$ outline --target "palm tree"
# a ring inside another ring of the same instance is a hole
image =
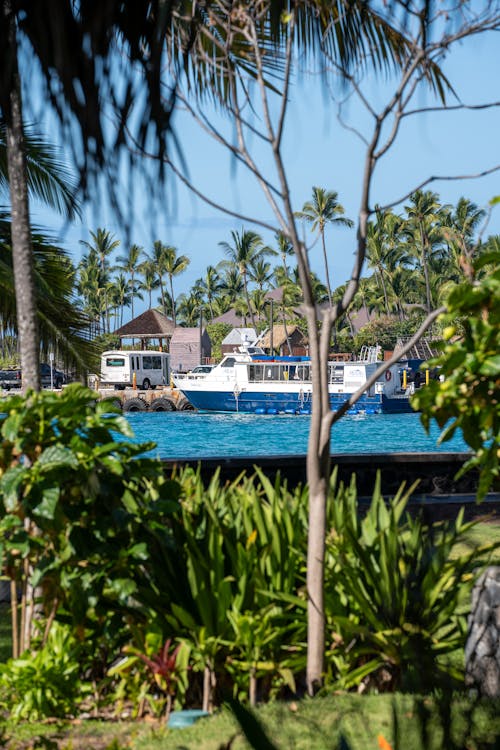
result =
[[[376,222],[369,222],[367,237],[367,254],[368,266],[375,269],[375,276],[383,294],[386,315],[391,313],[391,305],[388,298],[391,294],[391,268],[404,261],[401,251],[403,238],[402,231],[403,220],[392,212],[383,212],[376,210]]]
[[[420,261],[425,283],[425,309],[429,314],[433,307],[433,296],[430,282],[429,259],[432,254],[442,247],[444,236],[441,220],[447,210],[439,202],[439,196],[431,191],[424,191],[418,190],[410,198],[410,204],[405,207],[407,213],[406,232],[410,238],[416,253],[416,257]]]
[[[55,246],[47,236],[37,232],[32,235],[33,248],[35,295],[35,301],[41,345],[45,350],[50,349],[63,358],[68,365],[86,369],[95,365],[97,359],[95,347],[87,335],[89,320],[88,316],[75,299],[75,269],[66,251]],[[0,213],[0,319],[5,330],[17,331],[17,324],[15,286],[13,266],[13,252],[11,240],[11,224],[6,213]],[[37,355],[37,372],[40,355],[38,350]]]
[[[133,296],[131,292],[129,281],[123,273],[119,273],[108,285],[108,297],[111,302],[111,306],[115,305],[115,306],[119,311],[119,326],[123,326],[123,315],[125,307],[129,307],[132,303]]]
[[[146,254],[147,259],[153,264],[148,268],[154,268],[156,274],[161,295],[161,301],[162,311],[164,315],[167,315],[167,308],[164,285],[165,261],[167,246],[162,244],[158,239],[153,244],[153,251],[151,255]]]
[[[219,244],[224,250],[229,259],[229,261],[238,271],[241,276],[243,283],[248,312],[252,322],[252,326],[255,330],[255,322],[250,303],[247,280],[251,265],[263,255],[263,242],[261,236],[252,231],[242,229],[240,233],[236,231],[231,232],[233,243],[221,242]]]
[[[326,278],[326,284],[330,305],[332,305],[332,295],[327,254],[325,240],[325,230],[327,224],[332,224],[338,226],[353,227],[355,225],[352,220],[343,216],[345,212],[343,207],[338,201],[338,193],[335,191],[327,191],[323,188],[313,187],[313,196],[312,201],[304,203],[302,210],[295,213],[296,217],[310,223],[312,232],[317,230],[321,238]]]
[[[228,298],[230,305],[240,296],[244,289],[243,279],[238,269],[233,266],[229,266],[223,261],[219,265],[220,269],[224,269],[224,274],[221,278],[221,293]]]
[[[294,257],[294,251],[293,246],[291,242],[288,237],[281,232],[277,232],[275,235],[275,239],[277,243],[277,253],[280,255],[285,276],[288,277],[288,273],[287,258]]]
[[[199,286],[205,294],[209,310],[210,310],[210,319],[213,320],[214,316],[213,301],[222,287],[222,281],[218,269],[211,265],[206,268],[205,276],[199,280]]]
[[[184,323],[189,327],[195,327],[198,325],[200,316],[200,301],[198,295],[194,293],[190,293],[189,295],[181,294],[178,300],[178,314],[182,321]]]
[[[135,278],[135,274],[139,271],[140,259],[143,254],[143,248],[136,244],[132,244],[129,248],[127,255],[117,257],[118,268],[124,271],[130,275],[130,281],[129,283],[131,295],[131,312],[132,320],[134,317],[134,299],[136,295],[142,300],[142,296],[136,287]]]
[[[142,262],[138,269],[143,278],[142,282],[140,284],[140,288],[144,290],[148,295],[149,305],[148,309],[151,309],[152,305],[152,292],[160,287],[160,281],[158,277],[156,264],[154,260],[149,259],[143,262]],[[163,300],[163,293],[162,298]]]
[[[260,291],[263,291],[265,286],[267,290],[273,277],[273,271],[270,263],[266,261],[262,258],[258,258],[250,263],[248,276],[257,286]]]
[[[104,312],[105,332],[110,332],[110,321],[108,299],[106,288],[108,282],[111,269],[109,265],[108,259],[120,244],[120,240],[116,239],[112,233],[102,228],[98,228],[95,232],[90,232],[91,241],[80,240],[80,243],[89,249],[89,253],[94,253],[98,257],[102,276],[102,282],[104,306]]]
[[[170,294],[172,306],[172,318],[175,326],[176,322],[176,310],[174,293],[173,288],[173,277],[176,276],[185,271],[191,260],[186,255],[177,255],[177,249],[172,246],[164,246],[163,266],[164,272],[168,275],[170,283]]]

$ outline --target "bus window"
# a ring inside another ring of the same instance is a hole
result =
[[[125,365],[125,359],[122,357],[110,357],[106,358],[106,366],[111,367],[124,367]]]

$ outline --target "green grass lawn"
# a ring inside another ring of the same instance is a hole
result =
[[[482,748],[500,736],[500,702],[483,703],[475,708],[473,720],[467,718],[471,705],[464,699],[454,701],[451,722],[430,711],[434,705],[427,699],[416,702],[412,696],[372,696],[338,695],[294,702],[269,704],[257,710],[256,714],[274,746],[280,750],[333,750],[341,747],[345,750],[366,750],[384,747],[380,738],[384,738],[393,750],[452,750],[456,748]],[[241,750],[251,747],[243,738],[240,727],[226,708],[186,729],[169,729],[156,723],[107,722],[83,721],[79,723],[55,725],[26,725],[7,729],[4,746],[8,748],[49,747],[70,750],[121,750],[126,747],[135,750]],[[262,750],[272,750],[261,740],[254,746]],[[422,722],[420,716],[421,711],[430,712],[428,720]],[[452,737],[446,737],[444,727],[451,728]]]
[[[464,541],[455,548],[455,555],[465,554],[469,550],[474,547],[487,544],[495,543],[500,545],[500,521],[495,517],[494,519],[485,520],[480,522],[476,525],[467,533]],[[500,548],[495,550],[492,556],[492,560],[493,564],[498,564],[500,560]]]

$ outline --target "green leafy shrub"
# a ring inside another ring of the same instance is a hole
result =
[[[35,721],[49,717],[65,717],[75,714],[81,701],[85,696],[85,689],[79,677],[78,645],[67,628],[56,623],[52,628],[45,645],[34,652],[26,652],[19,658],[9,660],[6,664],[0,665],[0,706],[9,713],[10,718],[16,721],[23,720]]]
[[[452,557],[452,550],[474,523],[463,523],[463,509],[455,520],[427,525],[421,514],[409,515],[407,508],[412,488],[405,492],[401,489],[394,498],[386,503],[381,494],[379,477],[369,508],[363,518],[359,512],[354,479],[350,487],[340,486],[330,506],[331,532],[327,541],[327,608],[331,643],[328,657],[337,686],[347,688],[361,684],[381,690],[403,690],[426,691],[442,686],[463,684],[463,671],[448,659],[451,654],[465,645],[466,623],[472,580],[478,566],[497,545],[478,547],[458,557]]]
[[[146,620],[154,609],[161,612],[161,586],[169,571],[166,562],[171,554],[167,519],[177,507],[178,485],[164,477],[161,461],[141,455],[153,444],[141,445],[131,443],[132,433],[129,424],[110,402],[100,400],[94,392],[74,383],[60,393],[44,392],[12,396],[2,403],[7,417],[1,422],[0,467],[0,548],[3,571],[20,588],[26,616],[33,610],[35,592],[49,618],[56,617],[72,624],[82,641],[94,639],[92,652],[105,659],[108,651],[121,645],[116,636],[123,637],[124,616]],[[24,629],[13,627],[18,654],[30,646],[22,641]],[[106,672],[101,665],[93,664],[93,677],[98,678]],[[101,649],[97,642],[105,636],[105,647]]]
[[[500,251],[485,251],[470,268],[471,279],[455,287],[447,299],[446,312],[439,320],[445,326],[442,352],[427,363],[430,368],[439,367],[444,379],[440,381],[431,380],[428,386],[417,392],[413,399],[414,407],[422,411],[422,423],[427,430],[433,418],[443,430],[439,441],[446,442],[459,428],[474,454],[461,473],[477,466],[480,474],[478,496],[481,500],[492,486],[500,487],[500,264]]]

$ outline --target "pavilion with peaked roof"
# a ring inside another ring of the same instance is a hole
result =
[[[286,327],[282,324],[274,324],[272,332],[272,350],[280,355],[296,355],[303,356],[308,354],[308,348],[307,339],[296,325],[290,325]],[[264,349],[271,352],[271,331],[268,331],[260,336],[256,343]]]
[[[122,346],[125,339],[139,339],[141,344],[140,348],[145,350],[147,341],[153,340],[157,340],[160,350],[169,351],[169,344],[175,329],[175,323],[157,310],[153,309],[149,309],[115,331],[114,335],[119,336]]]

